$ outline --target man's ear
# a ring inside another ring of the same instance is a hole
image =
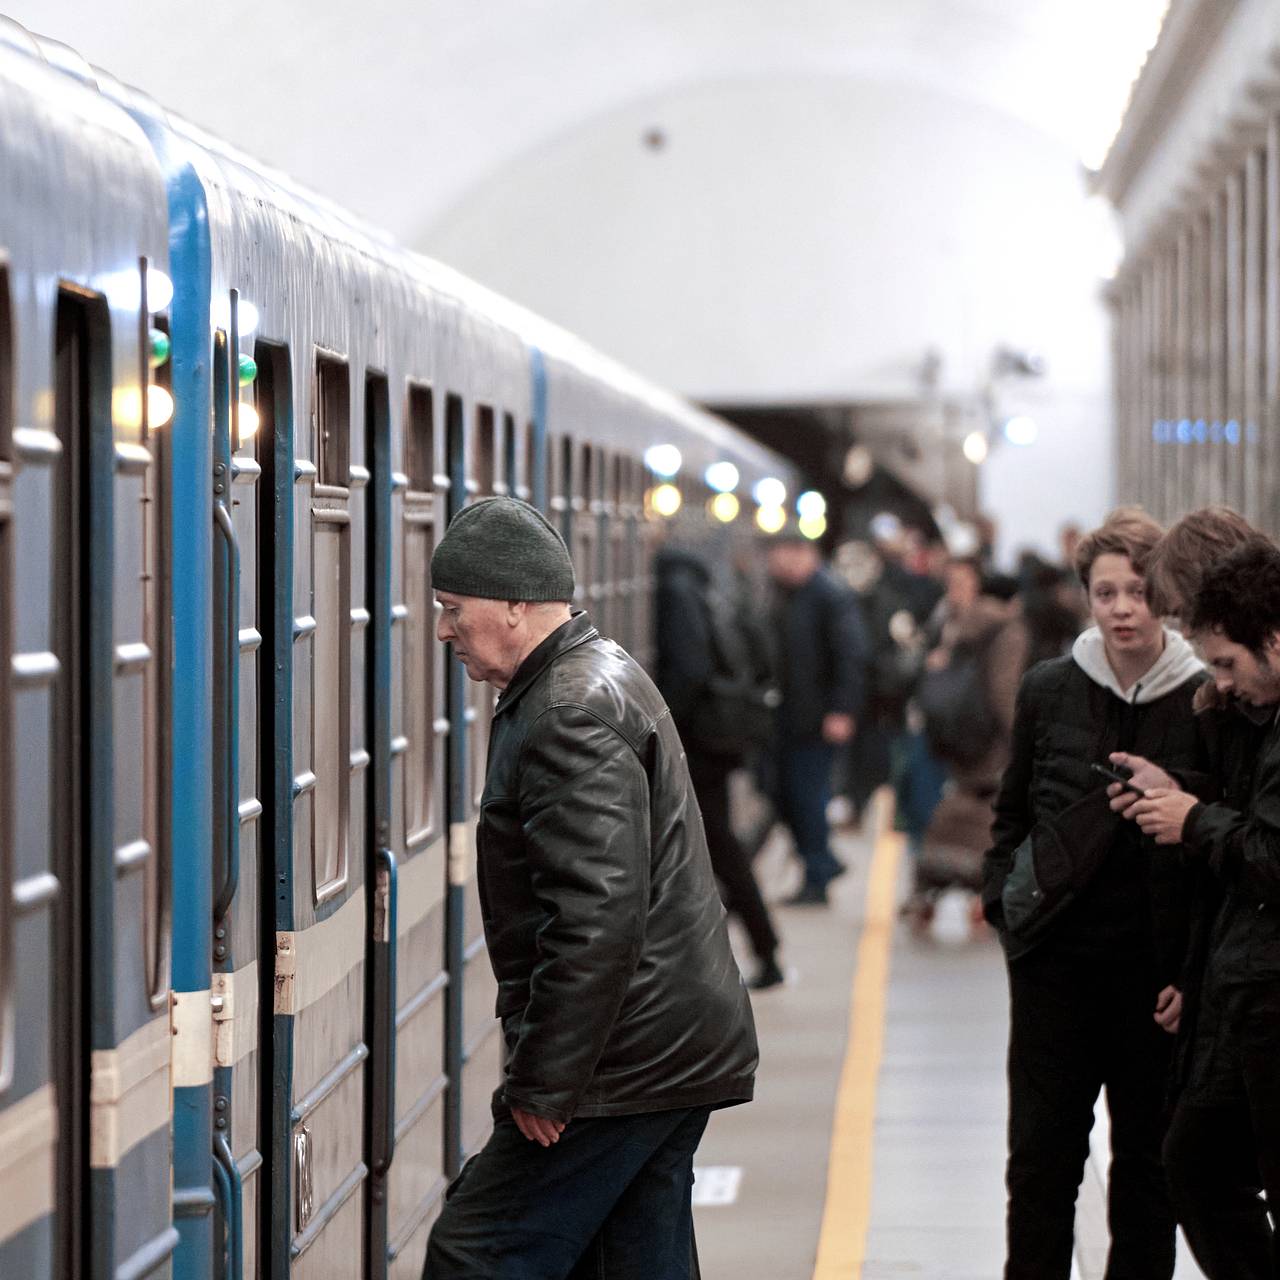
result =
[[[506,601],[506,622],[509,627],[513,628],[519,625],[525,618],[528,612],[529,606],[527,602],[519,601]]]

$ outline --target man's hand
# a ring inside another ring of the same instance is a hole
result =
[[[526,1139],[537,1143],[545,1148],[557,1142],[565,1127],[564,1123],[547,1119],[521,1110],[517,1108],[512,1108],[512,1116],[519,1130]]]
[[[855,728],[855,721],[853,716],[845,713],[829,713],[824,718],[822,728],[823,740],[832,745],[841,745],[850,741],[853,736]]]
[[[1113,765],[1131,770],[1131,783],[1142,791],[1161,789],[1173,791],[1180,790],[1179,783],[1160,767],[1140,755],[1115,752],[1108,757]],[[1134,791],[1117,783],[1113,783],[1107,788],[1111,809],[1128,818],[1134,818],[1133,810],[1139,798]]]
[[[1148,792],[1147,796],[1136,801],[1128,815],[1134,818],[1145,834],[1153,836],[1157,844],[1170,845],[1181,843],[1183,828],[1187,815],[1198,802],[1195,797],[1182,792],[1158,788]]]
[[[1183,999],[1181,991],[1170,984],[1160,991],[1157,997],[1154,1019],[1161,1028],[1170,1034],[1175,1034],[1179,1028]]]

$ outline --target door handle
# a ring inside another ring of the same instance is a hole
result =
[[[372,1152],[372,1171],[377,1174],[385,1173],[394,1155],[395,1133],[397,975],[397,936],[398,868],[394,852],[387,847],[377,849],[375,903],[375,943],[387,946],[386,978],[381,1015],[385,1031],[384,1076],[383,1080],[386,1111],[384,1131],[375,1137],[375,1141],[380,1137],[381,1145]]]
[[[228,1270],[226,1280],[243,1280],[243,1181],[225,1132],[218,1132],[214,1138],[214,1175],[222,1205],[223,1218],[225,1226],[225,1245],[228,1255]]]

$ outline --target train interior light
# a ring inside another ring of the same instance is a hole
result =
[[[644,459],[646,466],[657,476],[669,479],[677,475],[682,465],[683,459],[679,448],[671,444],[656,444],[645,450]]]
[[[730,492],[720,492],[710,501],[710,509],[714,518],[723,523],[728,524],[735,520],[740,512],[740,502],[736,495]]]
[[[146,278],[147,306],[152,313],[165,311],[172,301],[174,291],[171,279],[165,272],[148,265]]]
[[[758,505],[763,508],[775,507],[780,508],[785,504],[787,494],[785,486],[781,480],[775,477],[766,477],[757,482],[753,490],[753,495]]]
[[[784,508],[780,505],[761,505],[757,511],[755,518],[757,526],[765,533],[774,534],[780,532],[786,523],[786,514]]]
[[[171,421],[174,411],[174,401],[170,392],[163,387],[154,384],[147,387],[148,421],[150,427],[157,428],[165,426]]]
[[[975,431],[968,434],[963,441],[962,450],[966,459],[974,465],[979,465],[985,461],[988,455],[989,447],[985,436],[981,432]]]
[[[722,460],[711,464],[705,472],[705,479],[708,487],[720,494],[728,494],[733,492],[737,487],[740,477],[738,468],[731,462]]]

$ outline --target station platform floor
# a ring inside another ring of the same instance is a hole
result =
[[[973,930],[964,894],[945,895],[929,934],[920,937],[896,917],[908,873],[901,838],[888,830],[889,805],[878,803],[861,833],[836,835],[836,848],[851,870],[835,884],[829,909],[774,907],[790,981],[753,999],[762,1060],[754,1103],[715,1114],[698,1153],[695,1216],[703,1280],[999,1280],[1003,1262],[1007,985],[999,944],[985,925]],[[1102,1280],[1106,1257],[1106,1113],[1100,1105],[1092,1136],[1092,1154],[1077,1209],[1075,1280]],[[784,833],[776,829],[756,860],[765,896],[776,903],[792,889],[797,875]],[[1201,1276],[1180,1239],[1177,1280]]]

